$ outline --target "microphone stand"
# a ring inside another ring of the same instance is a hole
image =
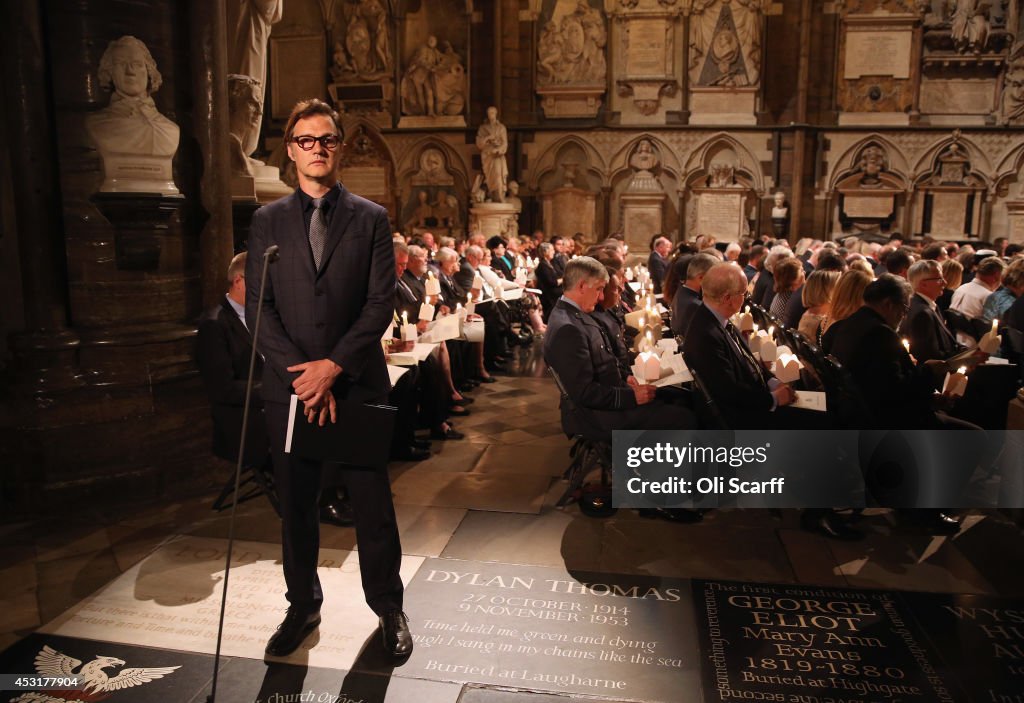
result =
[[[260,304],[257,308],[257,312],[252,337],[252,350],[250,358],[238,455],[235,472],[234,497],[230,510],[228,542],[219,619],[211,692],[207,698],[207,703],[215,703],[219,668],[219,663],[224,625],[230,568],[233,546],[235,515],[240,485],[240,478],[246,442],[255,364],[262,311],[262,294],[270,264],[279,258],[278,245],[271,245],[265,251],[259,287]]]

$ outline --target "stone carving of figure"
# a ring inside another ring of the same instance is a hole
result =
[[[1009,66],[1004,79],[1004,86],[998,116],[998,123],[1003,125],[1010,124],[1017,124],[1024,120],[1024,43],[1018,43],[1011,52]]]
[[[262,93],[261,87],[256,79],[243,75],[233,74],[228,76],[229,96],[229,129],[231,136],[231,156],[232,172],[236,175],[254,176],[254,165],[263,163],[249,158],[257,145],[256,140],[262,115],[262,110],[259,97]]]
[[[392,66],[391,56],[388,12],[379,0],[359,0],[345,5],[344,13],[345,19],[344,38],[335,43],[331,73],[336,82],[356,80],[373,81],[389,74]]]
[[[788,218],[788,208],[785,203],[785,192],[779,191],[773,195],[773,206],[771,212],[771,218],[774,220],[784,220]]]
[[[245,75],[254,78],[260,86],[259,100],[261,112],[265,99],[264,91],[266,86],[267,46],[272,25],[280,21],[283,15],[283,0],[226,0],[229,56],[228,61],[229,74]],[[262,118],[255,125],[252,133],[241,140],[243,145],[251,143],[256,147]]]
[[[560,22],[548,21],[543,29],[538,46],[538,79],[540,84],[591,84],[604,82],[607,70],[604,48],[607,42],[607,34],[601,10],[591,7],[586,0],[577,0],[577,6],[573,12],[562,16]]]
[[[954,4],[951,20],[951,33],[955,48],[961,53],[971,51],[976,54],[980,54],[986,46],[990,30],[988,15],[988,6],[978,0],[951,0]]]
[[[511,204],[515,207],[517,212],[522,212],[522,202],[518,194],[519,194],[520,187],[517,181],[513,180],[508,180],[508,194],[505,199],[505,202]]]
[[[632,191],[643,190],[651,191],[664,189],[653,173],[660,163],[659,157],[654,150],[652,142],[648,139],[642,139],[629,160],[629,164],[635,171],[627,188]]]
[[[771,0],[694,0],[691,11],[691,58],[690,62],[691,78],[695,85],[740,87],[758,85],[760,77],[765,5]],[[730,14],[735,30],[718,20],[726,10]],[[715,70],[706,75],[703,68],[709,60],[714,66]]]
[[[709,168],[709,187],[714,188],[728,188],[737,187],[734,182],[735,166],[728,163],[720,162],[711,164]]]
[[[421,154],[419,160],[419,172],[414,175],[412,183],[420,185],[439,185],[451,183],[451,179],[446,172],[444,157],[441,151],[435,148],[426,148]]]
[[[442,189],[437,192],[436,199],[432,206],[433,211],[433,215],[437,220],[439,226],[451,228],[454,214],[454,210],[449,204],[449,196],[447,191]]]
[[[453,230],[458,230],[462,227],[459,202],[456,196],[449,194],[447,197],[447,204],[451,214],[449,227]]]
[[[486,184],[487,196],[495,202],[503,202],[507,189],[507,179],[508,173],[505,155],[508,148],[508,140],[506,127],[498,119],[496,107],[491,106],[487,108],[487,117],[478,130],[476,137],[476,146],[481,151],[482,168]]]
[[[402,84],[403,113],[410,115],[427,115],[432,116],[437,114],[436,91],[436,74],[443,60],[443,55],[437,48],[437,38],[431,34],[425,44],[416,50],[407,68]]]
[[[885,153],[881,147],[874,145],[869,145],[862,153],[858,165],[858,169],[864,174],[861,179],[861,185],[869,187],[877,186],[880,182],[879,176],[886,168],[886,157]]]
[[[159,160],[169,180],[171,158],[177,149],[179,141],[179,127],[159,112],[151,96],[161,85],[162,77],[151,54],[144,43],[132,36],[123,36],[109,44],[100,61],[98,76],[100,87],[113,90],[109,106],[86,117],[86,128],[103,159],[107,179],[112,178],[111,167],[115,160],[127,157],[149,157]]]
[[[417,192],[418,203],[406,225],[407,228],[427,226],[427,220],[434,217],[434,212],[432,206],[428,203],[429,193],[425,190],[421,190]]]
[[[466,100],[466,77],[461,58],[454,50],[451,42],[445,40],[440,61],[435,74],[435,88],[436,110],[437,114],[451,116],[462,114],[465,108]]]

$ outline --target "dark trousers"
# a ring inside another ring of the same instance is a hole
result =
[[[324,464],[283,453],[288,416],[288,405],[268,401],[265,405],[275,471],[275,480],[281,507],[283,566],[287,589],[286,598],[293,607],[309,611],[318,610],[323,602],[323,592],[316,572],[319,548],[319,495]],[[403,586],[399,573],[401,562],[401,547],[387,470],[344,466],[339,469],[351,499],[354,515],[362,584],[367,604],[378,616],[389,610],[402,608]]]

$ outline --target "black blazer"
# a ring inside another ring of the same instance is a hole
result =
[[[502,257],[497,257],[492,255],[491,262],[491,267],[499,276],[508,280],[514,280],[514,276],[511,268],[506,260]]]
[[[769,310],[774,294],[774,278],[771,272],[763,268],[755,284],[751,297],[752,301],[762,306],[766,311]]]
[[[696,308],[702,305],[702,296],[685,285],[680,285],[671,304],[671,329],[673,334],[685,337],[688,328],[691,322]]]
[[[871,411],[871,420],[875,428],[898,429],[921,429],[937,426],[931,402],[936,378],[923,366],[915,366],[897,334],[878,313],[865,305],[847,318],[832,325],[823,337],[823,351],[835,356],[851,374]]]
[[[662,285],[669,268],[669,262],[656,251],[652,251],[649,256],[647,264],[654,285],[655,293],[660,293],[662,289]]]
[[[562,286],[558,283],[558,276],[550,261],[542,259],[535,269],[535,273],[538,285],[542,292],[541,297],[542,306],[546,311],[550,311],[561,297],[563,292]]]
[[[438,276],[440,282],[441,296],[445,304],[449,306],[454,311],[458,303],[466,304],[468,292],[464,289],[451,277],[439,272]]]
[[[543,350],[544,360],[559,376],[569,397],[578,408],[602,410],[621,410],[636,407],[636,395],[620,373],[618,361],[610,349],[601,325],[589,315],[566,302],[559,301],[551,313],[544,339]]]
[[[564,275],[565,268],[570,258],[566,254],[560,253],[556,253],[553,258],[551,263],[557,275],[557,278],[562,278]]]
[[[217,456],[230,461],[237,461],[245,402],[245,392],[252,347],[250,334],[226,299],[222,303],[206,312],[199,322],[197,337],[197,362],[210,405],[213,424],[212,452]],[[254,382],[245,465],[259,465],[266,457],[268,446],[264,420],[260,411],[262,404],[260,380],[263,370],[263,363],[258,354],[255,361]]]
[[[729,340],[726,331],[708,307],[702,305],[696,308],[684,341],[683,350],[685,361],[690,368],[694,369],[728,425],[732,429],[762,429],[771,426],[769,414],[774,401],[765,381],[773,376],[765,370],[763,377],[749,365]]]
[[[935,359],[948,359],[961,351],[964,347],[958,343],[939,313],[933,310],[922,296],[916,294],[911,297],[909,313],[900,328],[900,335],[910,340],[910,352],[919,363]]]
[[[292,392],[291,382],[299,375],[285,370],[288,366],[329,357],[343,368],[332,389],[336,396],[362,402],[383,402],[390,388],[385,359],[380,340],[393,318],[395,288],[394,253],[387,213],[383,207],[355,195],[339,184],[341,191],[330,220],[321,268],[316,272],[304,223],[298,192],[260,208],[254,214],[251,225],[247,269],[247,320],[254,320],[261,303],[264,312],[258,345],[266,360],[262,392],[266,401],[287,402]],[[280,260],[270,265],[267,282],[261,296],[259,284],[264,252],[269,245],[279,245]]]
[[[394,308],[400,320],[405,312],[410,323],[415,323],[419,321],[419,311],[422,300],[417,296],[416,292],[404,277],[400,280],[396,281],[395,290],[395,301]]]
[[[403,274],[402,280],[410,287],[418,299],[422,301],[426,299],[425,285],[425,281],[417,278],[410,270],[406,269]]]
[[[453,278],[456,284],[468,295],[472,288],[472,284],[474,280],[476,272],[466,259],[463,259],[461,263],[458,271],[454,274]],[[465,300],[465,295],[462,299]]]

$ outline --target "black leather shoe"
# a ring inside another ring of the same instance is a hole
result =
[[[413,648],[413,642],[409,628],[407,616],[401,610],[392,610],[385,613],[379,620],[385,650],[395,658],[403,658],[408,656]]]
[[[479,376],[475,380],[480,383],[488,384],[495,383],[496,379],[492,376],[485,377]]]
[[[455,403],[462,406],[466,406],[471,404],[475,402],[475,399],[468,397],[464,396],[461,400],[453,401]]]
[[[413,447],[409,447],[396,450],[391,453],[391,459],[397,461],[421,461],[430,458],[431,455],[429,451]]]
[[[312,631],[317,628],[321,621],[320,611],[309,613],[290,606],[285,618],[268,642],[265,651],[267,655],[278,657],[284,657],[295,651]]]
[[[469,410],[460,405],[450,408],[447,413],[452,416],[468,416],[471,414]]]
[[[430,440],[426,439],[413,439],[410,446],[415,449],[428,450],[431,448],[431,444]]]
[[[354,525],[354,517],[350,501],[339,499],[322,505],[320,509],[320,522],[343,527],[349,527]]]
[[[432,430],[430,435],[431,439],[438,440],[459,440],[465,437],[463,433],[456,431],[454,428],[450,427],[446,430]]]
[[[924,529],[934,535],[950,535],[957,534],[961,528],[960,521],[957,517],[938,511],[930,515],[923,525]]]
[[[638,512],[641,517],[653,519],[662,519],[673,522],[688,524],[696,523],[702,521],[703,517],[702,513],[694,510],[671,508],[655,508],[651,509],[639,509]]]
[[[854,541],[862,539],[864,536],[862,532],[851,527],[840,516],[828,511],[827,513],[806,513],[801,516],[801,525],[803,529],[838,541]]]

